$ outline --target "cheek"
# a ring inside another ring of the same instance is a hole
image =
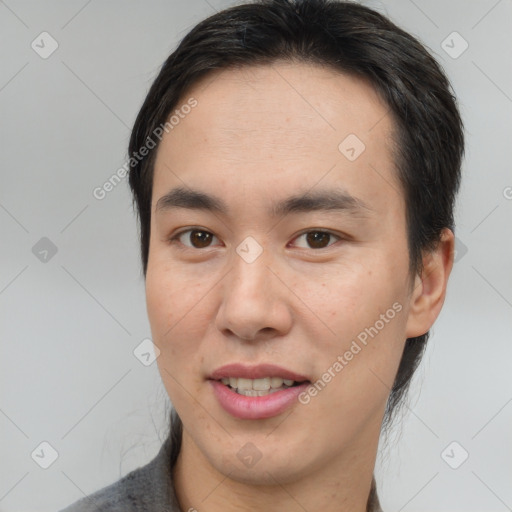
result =
[[[148,265],[146,280],[146,297],[148,317],[151,329],[153,342],[160,351],[157,364],[161,378],[170,400],[183,416],[190,414],[190,394],[196,397],[201,385],[201,379],[197,369],[201,367],[201,358],[199,345],[202,335],[199,330],[203,328],[198,321],[198,315],[201,315],[201,298],[205,293],[197,283],[191,284],[183,277],[183,273],[177,272],[165,265],[154,265]]]
[[[200,299],[200,283],[190,278],[181,270],[167,262],[161,262],[155,258],[149,262],[146,277],[146,299],[148,316],[152,327],[156,329],[160,339],[166,334],[171,334],[180,321],[191,310],[197,305]]]
[[[204,293],[202,286],[196,282],[191,283],[180,273],[165,265],[149,265],[146,277],[146,300],[148,317],[154,342],[161,352],[158,362],[173,371],[193,364],[193,356],[196,351],[195,340],[200,339],[196,331],[201,326],[191,320],[200,312],[201,298]]]
[[[321,335],[313,338],[319,341],[313,347],[319,364],[315,368],[321,375],[329,369],[338,375],[343,374],[343,378],[333,379],[339,382],[344,379],[349,379],[355,389],[364,389],[368,387],[367,379],[372,378],[377,386],[385,390],[385,384],[392,384],[405,342],[405,327],[407,319],[407,295],[406,260],[397,262],[395,258],[388,258],[381,252],[380,257],[370,258],[349,267],[340,266],[330,270],[328,279],[312,281],[309,278],[296,284],[296,292],[307,298],[308,306],[322,321]],[[342,370],[335,371],[331,368],[337,360],[345,355]],[[382,383],[369,371],[372,370],[380,376]]]
[[[402,269],[390,262],[386,263],[382,255],[374,260],[368,259],[348,264],[334,265],[323,275],[312,279],[311,275],[297,283],[293,291],[301,297],[305,297],[308,305],[335,331],[335,335],[340,336],[353,335],[354,331],[378,320],[380,314],[385,312],[394,302],[403,300],[405,288],[399,276],[404,273]]]

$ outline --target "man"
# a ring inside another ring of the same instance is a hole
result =
[[[142,265],[146,284],[147,309],[154,343],[159,348],[158,368],[174,409],[170,435],[155,460],[66,510],[173,510],[192,511],[267,510],[381,511],[373,475],[381,428],[388,428],[423,353],[429,330],[442,308],[454,252],[453,207],[459,183],[463,144],[462,124],[446,76],[420,43],[379,14],[354,3],[321,0],[264,0],[224,10],[198,24],[165,62],[146,99],[132,130],[130,183],[140,220]]]

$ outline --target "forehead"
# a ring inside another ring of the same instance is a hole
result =
[[[178,110],[193,97],[198,105],[182,112],[177,123],[163,138],[159,146],[155,165],[154,190],[157,194],[172,185],[213,188],[220,193],[243,188],[253,194],[277,193],[280,188],[309,189],[321,181],[323,186],[333,185],[368,198],[387,182],[387,194],[396,196],[398,189],[391,149],[392,122],[388,109],[371,85],[361,79],[322,66],[300,63],[280,62],[274,64],[216,71],[207,75],[188,90],[174,110]]]

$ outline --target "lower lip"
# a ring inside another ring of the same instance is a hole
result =
[[[256,397],[250,397],[239,394],[219,381],[214,380],[210,380],[214,392],[220,404],[226,412],[239,419],[261,419],[273,417],[280,414],[290,407],[293,403],[298,401],[298,396],[309,386],[308,382],[262,396]]]

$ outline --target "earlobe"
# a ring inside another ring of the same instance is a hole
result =
[[[441,234],[440,240],[434,250],[424,254],[423,259],[423,270],[420,276],[416,276],[413,290],[410,297],[409,314],[406,329],[406,338],[421,336],[429,330],[439,315],[444,302],[448,279],[453,266],[454,254],[454,233],[446,227]]]

